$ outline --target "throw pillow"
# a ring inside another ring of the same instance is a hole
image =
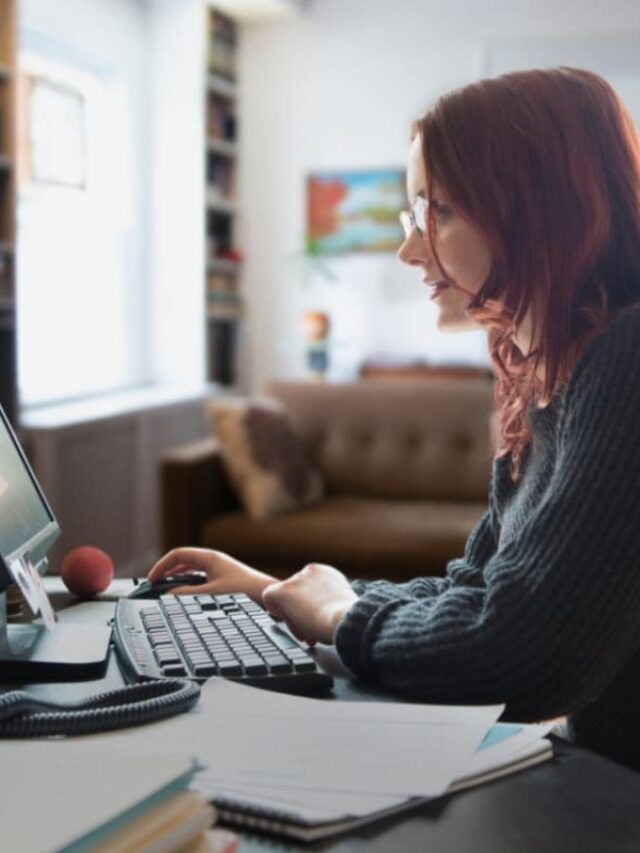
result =
[[[277,514],[306,506],[319,501],[323,493],[323,485],[320,473],[310,465],[303,447],[283,406],[274,400],[259,397],[227,399],[211,402],[209,412],[215,434],[220,443],[222,456],[228,475],[236,490],[246,512],[254,519],[263,520]]]

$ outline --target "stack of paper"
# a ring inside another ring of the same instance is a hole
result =
[[[470,784],[526,765],[550,755],[549,742],[541,740],[549,727],[494,727],[505,706],[470,707],[380,702],[339,702],[282,695],[215,678],[204,684],[200,701],[189,714],[141,728],[91,737],[92,747],[129,754],[194,757],[208,769],[197,776],[194,785],[217,805],[222,817],[230,821],[276,831],[307,840],[332,834]],[[64,745],[65,750],[86,742],[85,738]]]
[[[552,725],[525,726],[494,723],[505,706],[440,706],[377,702],[348,702],[334,703],[262,692],[249,707],[242,703],[237,684],[218,696],[217,712],[230,735],[250,726],[257,737],[265,739],[257,748],[258,761],[237,759],[233,767],[215,761],[195,779],[198,788],[215,800],[222,818],[233,823],[261,828],[309,841],[341,832],[408,808],[445,793],[461,789],[531,765],[552,756],[551,744],[544,738]],[[276,748],[282,752],[280,761],[268,757]]]

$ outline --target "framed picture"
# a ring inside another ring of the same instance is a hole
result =
[[[400,211],[406,203],[405,172],[399,168],[386,170],[343,172],[322,172],[310,174],[307,179],[307,253],[312,254],[338,254],[354,252],[395,252],[404,238],[398,218]]]
[[[86,189],[86,111],[84,94],[70,86],[38,75],[29,75],[27,79],[28,99],[28,179],[35,183],[48,184],[77,189]]]

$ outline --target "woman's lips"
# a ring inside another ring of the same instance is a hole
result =
[[[450,283],[443,281],[437,281],[433,282],[428,280],[429,279],[424,279],[424,282],[431,291],[430,296],[430,300],[434,300],[438,298],[444,291],[450,287]]]

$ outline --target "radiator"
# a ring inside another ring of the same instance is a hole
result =
[[[203,411],[204,394],[170,399],[153,394],[130,394],[106,403],[58,407],[25,414],[21,419],[20,438],[62,530],[61,536],[52,550],[50,562],[54,572],[58,571],[62,557],[73,547],[89,544],[103,549],[113,557],[118,577],[144,574],[160,555],[159,496],[158,478],[160,457],[166,449],[207,435],[207,427]]]

